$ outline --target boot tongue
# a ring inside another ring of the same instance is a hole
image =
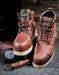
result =
[[[54,18],[46,17],[41,18],[43,19],[43,24],[48,25],[50,25],[53,19]]]
[[[20,21],[23,22],[28,22],[30,18],[30,9],[22,9],[20,12]]]

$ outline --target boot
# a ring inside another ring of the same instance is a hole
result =
[[[13,43],[14,49],[14,51],[13,51],[15,55],[20,56],[24,56],[28,54],[32,51],[33,45],[33,43],[32,43],[35,36],[35,32],[36,26],[33,18],[34,16],[34,11],[32,11],[29,9],[23,9],[20,11],[20,15],[19,13],[17,13],[18,17],[18,22],[19,30],[17,36],[14,41]]]
[[[55,43],[56,33],[56,15],[54,11],[53,12],[52,8],[49,8],[49,9],[45,11],[40,15],[40,19],[39,30],[38,36],[35,49],[34,51],[33,62],[33,66],[38,68],[41,67],[39,68],[44,67],[47,65],[48,65],[51,60],[53,56]]]

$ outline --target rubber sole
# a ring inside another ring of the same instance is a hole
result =
[[[38,65],[33,62],[32,63],[34,67],[39,68],[43,68],[47,66],[51,61],[53,58],[54,54],[53,54],[49,61],[43,65]]]
[[[30,48],[23,52],[13,51],[14,54],[18,56],[23,56],[28,54],[32,51],[33,47],[33,44]]]

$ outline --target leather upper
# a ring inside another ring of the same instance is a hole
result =
[[[55,37],[54,37],[56,34],[56,22],[53,20],[56,20],[55,16],[54,18],[51,18],[46,16],[42,16],[41,14],[40,19],[39,32],[36,45],[34,52],[33,62],[38,65],[43,65],[49,61],[52,56],[54,51],[55,41]],[[45,10],[44,14],[46,12]],[[54,21],[54,23],[51,22]],[[55,13],[55,15],[56,15],[56,14]]]
[[[18,34],[14,42],[14,49],[21,52],[26,51],[30,46],[31,48],[32,42],[32,40],[29,35],[24,32],[20,32],[22,33]]]
[[[17,13],[18,17],[18,24],[19,30],[17,36],[14,41],[13,46],[14,44],[14,51],[22,52],[28,50],[28,47],[29,49],[32,45],[32,41],[34,36],[33,37],[33,32],[35,32],[35,23],[33,18],[34,14],[34,11],[32,11],[29,9],[23,9],[20,11],[20,15],[19,13]]]

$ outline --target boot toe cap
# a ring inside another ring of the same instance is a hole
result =
[[[47,54],[45,55],[43,54],[42,56],[38,56],[34,55],[33,60],[34,63],[38,65],[43,65],[46,64],[50,59],[52,57]]]
[[[14,52],[17,51],[15,52],[20,52],[19,55],[22,51],[24,54],[24,52],[28,53],[25,51],[28,51],[29,52],[31,48],[32,51],[32,40],[29,35],[25,34],[27,33],[22,33],[22,36],[21,34],[19,35],[18,35],[13,44],[14,46]],[[25,35],[25,36],[24,37],[24,35]]]

